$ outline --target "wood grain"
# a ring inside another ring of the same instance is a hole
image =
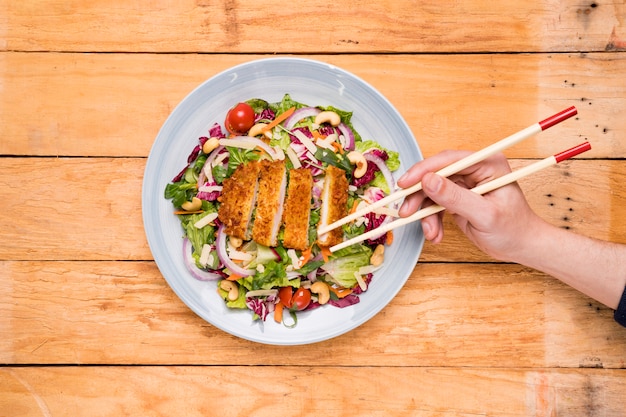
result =
[[[145,260],[152,259],[142,224],[141,191],[145,158],[0,158],[0,182],[3,186],[3,197],[0,201],[0,226],[5,244],[0,245],[0,260]],[[529,201],[542,217],[558,225],[589,236],[626,243],[626,191],[622,185],[626,180],[626,171],[623,161],[591,160],[574,160],[524,179],[521,184],[526,191]],[[445,244],[435,246],[427,244],[421,258],[425,261],[483,262],[492,260],[473,247],[449,220]],[[530,162],[522,160],[515,160],[511,162],[515,168]],[[588,196],[588,190],[593,187],[593,197]]]
[[[273,0],[260,2],[247,0],[234,2],[230,1],[187,0],[174,2],[141,0],[105,2],[85,1],[31,0],[27,2],[1,1],[3,33],[0,49],[18,51],[76,51],[137,52],[280,53],[469,52],[601,51],[626,49],[626,5],[618,0],[602,2],[568,0],[556,2],[522,2],[511,0],[485,3],[477,2],[451,2],[443,7],[440,1],[428,0],[417,3],[407,0],[384,1],[362,0],[357,2],[324,0],[315,2],[295,3]]]
[[[234,0],[120,0],[103,2],[92,0],[0,0],[0,335],[0,417],[31,416],[209,415],[236,416],[514,416],[623,417],[626,382],[626,329],[613,322],[612,311],[550,277],[519,265],[494,262],[471,245],[447,214],[445,243],[426,246],[405,287],[378,315],[348,334],[308,346],[266,346],[231,336],[199,318],[174,294],[153,262],[142,225],[141,186],[146,159],[161,125],[179,102],[203,81],[234,65],[260,58],[295,56],[321,60],[350,71],[381,91],[408,122],[425,157],[449,148],[477,150],[568,106],[577,105],[579,116],[506,151],[515,169],[588,139],[594,148],[583,157],[520,181],[532,207],[551,223],[589,236],[626,243],[626,5],[623,0],[517,2],[373,0],[299,2]]]
[[[0,267],[0,316],[0,362],[12,364],[175,364],[230,365],[299,365],[315,351],[315,366],[358,366],[421,367],[425,366],[510,368],[515,367],[587,367],[626,368],[626,330],[613,321],[611,311],[550,277],[516,265],[482,264],[418,264],[402,291],[375,317],[349,333],[324,342],[301,346],[271,346],[245,341],[219,330],[198,317],[177,298],[152,262],[2,261]]]
[[[444,149],[455,148],[477,150],[572,105],[579,109],[579,116],[510,149],[507,153],[510,157],[541,158],[587,139],[594,145],[585,158],[626,158],[626,85],[623,81],[626,70],[626,52],[577,55],[564,54],[462,55],[323,55],[309,57],[334,64],[354,73],[372,85],[390,100],[410,126],[424,155],[429,156]],[[0,155],[73,156],[147,156],[161,126],[177,104],[203,81],[234,65],[267,56],[254,55],[72,54],[0,52],[0,78],[3,82],[3,92],[0,96],[0,125],[4,126],[0,140]]]
[[[281,367],[278,375],[273,367],[88,367],[14,368],[0,369],[0,389],[5,393],[0,399],[0,416],[20,415],[24,417],[55,416],[185,415],[190,417],[212,415],[218,410],[220,415],[228,417],[292,415],[303,416],[333,415],[346,416],[496,416],[500,417],[549,416],[587,417],[591,416],[618,417],[623,416],[622,399],[626,384],[623,371],[586,369],[576,370],[488,369],[388,367]]]

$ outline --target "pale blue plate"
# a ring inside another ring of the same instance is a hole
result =
[[[344,309],[326,306],[298,315],[298,325],[292,329],[276,323],[269,316],[266,322],[253,321],[250,311],[229,310],[217,294],[215,282],[198,282],[187,272],[182,255],[182,230],[170,201],[164,198],[164,187],[185,165],[188,154],[197,143],[198,137],[206,135],[209,127],[215,122],[222,124],[228,109],[238,102],[253,98],[261,98],[271,102],[280,101],[286,92],[295,100],[310,105],[331,105],[341,109],[353,111],[353,124],[364,140],[372,139],[389,148],[399,151],[401,156],[401,168],[395,173],[396,177],[423,157],[409,127],[391,103],[370,85],[349,72],[323,62],[296,58],[268,58],[241,64],[216,75],[192,91],[174,110],[162,127],[155,140],[146,165],[142,194],[143,219],[149,245],[157,265],[170,287],[187,306],[206,321],[228,333],[255,342],[277,345],[298,345],[323,341],[343,334],[366,322],[384,308],[401,289],[413,270],[421,252],[424,240],[419,224],[408,225],[395,231],[393,245],[387,249],[384,267],[377,271],[367,292],[362,295],[360,303]]]

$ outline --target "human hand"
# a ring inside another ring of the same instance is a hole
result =
[[[481,196],[469,190],[474,187],[509,173],[511,169],[504,155],[498,154],[461,171],[447,179],[433,173],[467,156],[471,152],[461,151],[445,151],[412,166],[397,182],[400,187],[407,188],[421,181],[423,190],[406,197],[400,209],[400,217],[406,217],[417,211],[422,205],[426,206],[434,202],[446,208],[460,228],[476,246],[488,254],[500,260],[514,261],[515,253],[526,245],[531,244],[536,235],[536,229],[544,223],[531,209],[517,183],[510,184]],[[443,238],[443,212],[421,220],[425,238],[438,244]]]

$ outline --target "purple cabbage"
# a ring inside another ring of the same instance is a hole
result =
[[[219,197],[221,193],[220,191],[199,191],[196,196],[198,198],[202,200],[211,201],[216,201]],[[215,186],[218,184],[214,181],[210,183],[208,182],[204,183],[203,186]]]
[[[246,299],[246,304],[248,308],[258,315],[261,320],[265,321],[270,311],[266,301],[255,297],[251,297]]]
[[[353,293],[352,293],[343,298],[336,300],[331,299],[328,303],[336,307],[341,308],[347,307],[353,305],[358,304],[360,301],[359,297]]]
[[[202,147],[207,140],[210,138],[206,136],[201,136],[198,140],[199,144],[195,146],[187,158],[187,166],[180,171],[172,180],[173,183],[181,181],[187,168],[196,160],[202,149]],[[210,137],[224,138],[226,137],[218,123],[215,123],[209,130]]]
[[[261,120],[274,120],[276,116],[274,111],[270,110],[272,109],[266,108],[268,109],[265,109],[260,113],[255,116],[255,123]]]
[[[376,172],[380,171],[377,165],[367,160],[367,166],[366,173],[360,178],[355,178],[353,177],[351,186],[352,185],[358,188],[363,186],[371,182],[375,177]],[[368,152],[373,154],[385,161],[389,158],[388,154],[384,151],[376,148],[372,148],[366,152]]]
[[[335,127],[327,125],[323,125],[325,126],[321,126],[318,130],[319,133],[324,136],[328,136],[332,134],[339,134],[340,132]]]
[[[368,232],[379,227],[382,224],[386,217],[386,215],[382,214],[378,215],[372,212],[365,214],[367,220],[365,228],[365,232]],[[366,242],[367,244],[372,246],[385,243],[386,236],[384,232],[380,237],[373,239],[367,239]]]
[[[226,136],[221,127],[218,123],[216,123],[209,129],[209,133],[210,137],[223,138],[227,137]]]

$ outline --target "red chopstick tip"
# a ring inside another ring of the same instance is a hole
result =
[[[577,114],[577,110],[575,106],[572,106],[546,119],[539,122],[542,131],[547,129],[573,116]]]
[[[562,161],[573,157],[591,149],[591,145],[589,142],[585,142],[567,150],[554,155],[556,162],[559,163]]]

